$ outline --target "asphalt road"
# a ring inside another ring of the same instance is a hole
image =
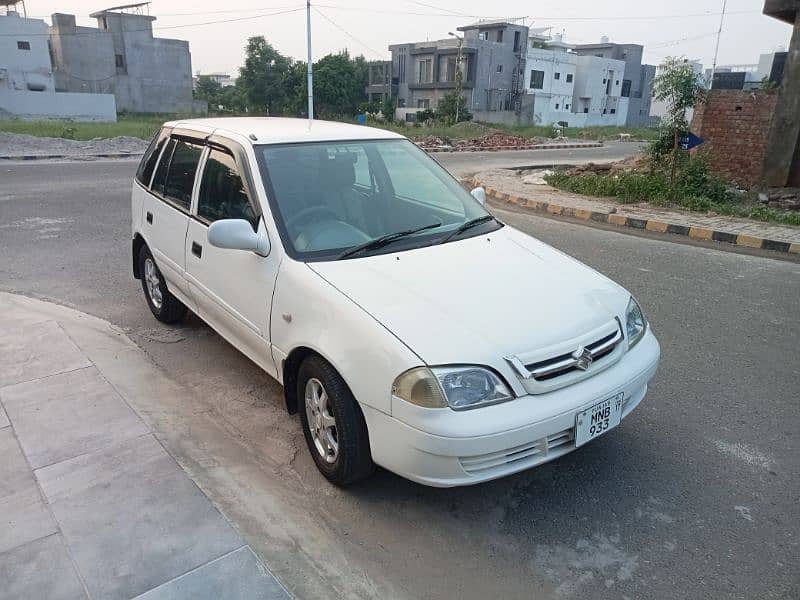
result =
[[[763,256],[750,256],[499,210],[499,217],[580,259],[629,288],[638,298],[662,344],[663,361],[646,400],[619,428],[582,449],[536,469],[477,487],[443,490],[425,488],[382,471],[364,485],[343,491],[329,486],[315,470],[299,431],[299,420],[284,414],[278,386],[195,317],[173,329],[158,324],[148,312],[138,283],[130,277],[129,190],[134,164],[127,162],[0,164],[0,289],[51,299],[107,319],[121,328],[192,395],[179,434],[208,457],[190,464],[191,474],[297,597],[486,598],[800,598],[800,362],[798,358],[800,265]],[[529,300],[519,310],[535,310],[535,301]]]
[[[644,145],[636,142],[617,142],[611,141],[598,148],[487,152],[435,153],[431,155],[457,176],[461,177],[474,174],[479,171],[496,168],[530,167],[549,167],[562,164],[584,164],[590,162],[598,163],[615,161],[636,155]]]

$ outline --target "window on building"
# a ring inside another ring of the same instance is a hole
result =
[[[115,54],[115,66],[119,69],[123,69],[125,68],[125,64],[124,57],[122,54]]]
[[[569,83],[573,81],[573,75],[574,74],[570,73],[566,75],[566,82]]]
[[[258,218],[245,190],[244,186],[233,157],[226,152],[216,149],[211,149],[204,170],[200,187],[197,212],[198,216],[206,220],[210,223],[220,219],[243,219],[249,222],[255,232],[257,228]]]
[[[554,79],[556,80],[560,80],[560,76],[561,76],[560,72],[555,72],[554,75]]]
[[[430,99],[418,99],[417,102],[417,108],[422,109],[426,109],[430,108]]]
[[[604,55],[601,53],[597,53],[599,54],[595,54],[596,57],[603,58]]]
[[[616,86],[619,86],[620,83],[619,80],[616,80],[615,83]]]
[[[502,29],[499,29],[497,32],[496,36],[496,40],[498,43],[502,43],[503,41],[503,33],[504,33]]]
[[[622,85],[621,96],[624,97],[630,97],[631,89],[631,80],[623,80]]]
[[[602,81],[603,84],[606,84],[607,83],[607,79],[605,77]]]
[[[607,114],[607,109],[603,109],[602,114]]]
[[[617,113],[616,112],[616,109],[612,109],[614,108],[610,109],[610,113],[613,114]]]
[[[403,54],[401,54],[398,59],[399,71],[399,79],[400,83],[405,83],[406,79],[406,56]]]
[[[517,53],[520,49],[520,33],[519,31],[515,31],[514,35],[513,52]]]
[[[419,74],[418,83],[430,83],[432,80],[432,59],[425,59],[419,61]]]
[[[570,109],[570,104],[565,104],[565,109],[568,110]]]
[[[496,68],[496,72],[499,73],[501,73],[503,69],[503,66],[500,64],[498,64]]]
[[[586,107],[583,109],[583,113],[588,113],[589,111],[588,107]]]
[[[559,110],[560,104],[558,103],[555,104],[555,109],[558,110]]]
[[[489,32],[487,31],[479,31],[478,38],[478,39],[483,41],[487,41],[489,37]]]
[[[544,71],[536,70],[532,70],[530,80],[530,89],[543,89]]]
[[[18,50],[29,50],[31,49],[29,41],[17,41],[17,46]]]

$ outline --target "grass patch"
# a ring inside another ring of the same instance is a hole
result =
[[[553,187],[582,195],[608,197],[616,200],[623,204],[644,202],[663,207],[676,207],[704,213],[713,212],[722,215],[748,218],[760,221],[800,226],[800,213],[775,209],[759,203],[752,194],[736,193],[729,190],[722,181],[704,173],[705,167],[701,166],[685,169],[672,185],[668,174],[661,172],[640,172],[632,171],[615,174],[596,174],[592,173],[576,175],[558,172],[545,176],[545,181]]]
[[[174,115],[138,114],[120,114],[116,123],[83,122],[77,122],[62,120],[41,120],[37,121],[19,120],[0,120],[0,132],[32,135],[39,137],[49,137],[80,140],[89,140],[97,138],[105,139],[120,136],[127,136],[150,140],[163,123],[180,117]]]

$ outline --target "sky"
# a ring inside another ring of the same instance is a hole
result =
[[[723,0],[675,0],[669,1],[616,0],[612,2],[592,0],[501,0],[494,2],[471,0],[396,0],[389,2],[362,0],[312,0],[313,59],[344,49],[371,59],[389,58],[388,44],[440,39],[459,26],[487,18],[524,18],[524,24],[533,27],[553,27],[553,32],[563,32],[565,41],[572,43],[597,43],[604,34],[614,42],[643,44],[646,63],[657,64],[667,56],[680,56],[699,61],[709,68],[712,63]],[[229,0],[223,3],[204,0],[152,0],[148,13],[157,17],[154,26],[156,36],[189,40],[193,72],[226,72],[236,75],[242,62],[247,37],[262,35],[283,54],[304,61],[306,57],[306,22],[305,3],[301,0]],[[758,63],[758,55],[789,46],[791,26],[761,14],[764,0],[728,0],[719,49],[718,65]],[[46,19],[55,12],[76,14],[79,24],[96,25],[87,15],[110,5],[128,3],[132,0],[26,0],[28,15]]]

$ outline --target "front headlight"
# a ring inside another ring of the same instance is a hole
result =
[[[628,340],[628,348],[630,349],[641,340],[646,330],[647,322],[638,303],[631,296],[626,311],[626,328]]]
[[[411,403],[427,408],[443,408],[448,406],[455,410],[465,410],[509,400],[514,397],[509,389],[499,376],[487,368],[475,366],[455,366],[451,367],[435,367],[431,369],[424,367],[412,369],[398,376],[392,387],[392,394]]]

